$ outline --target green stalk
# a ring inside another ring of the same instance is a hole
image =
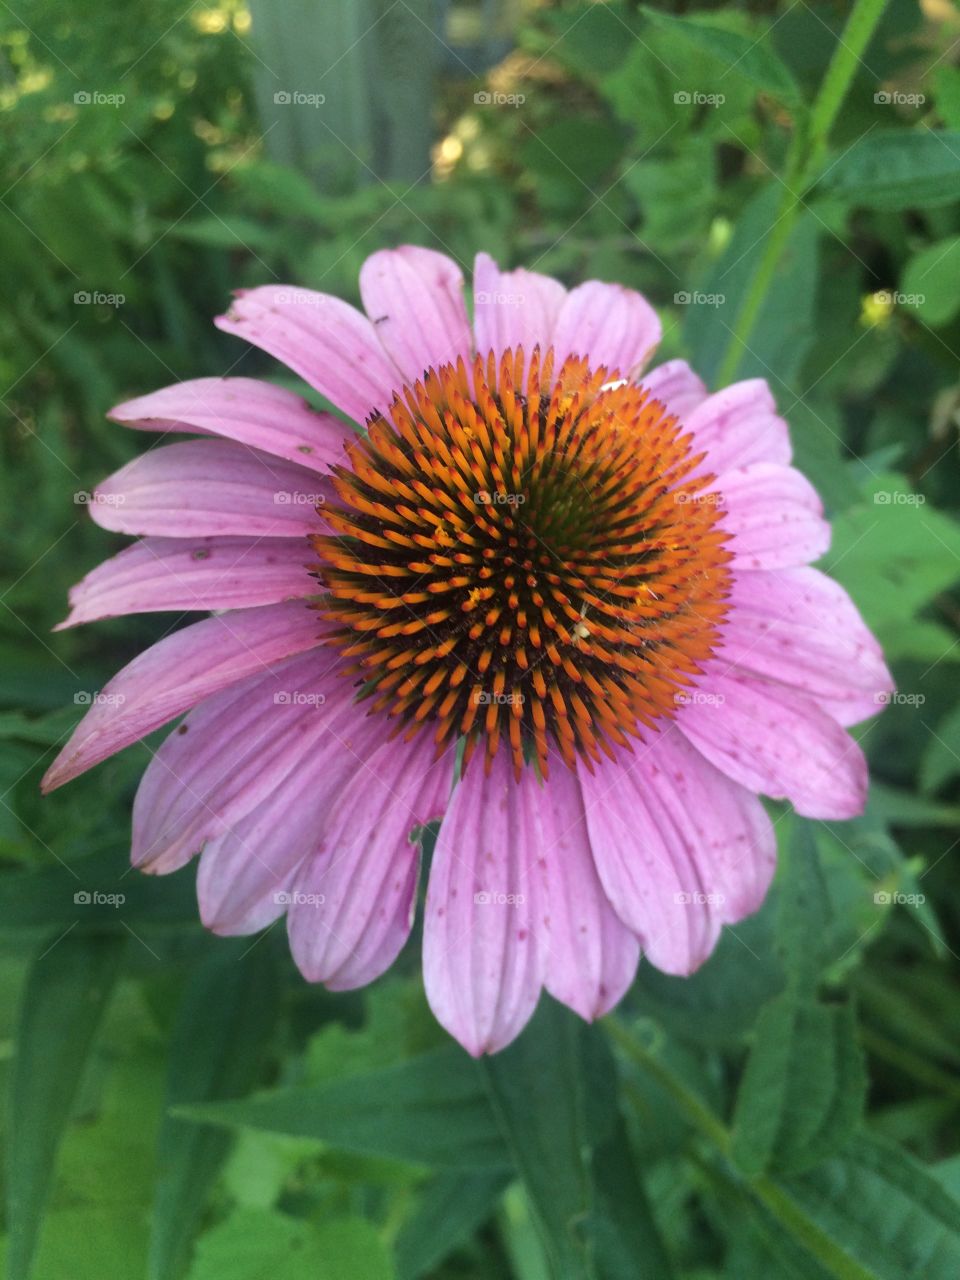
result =
[[[815,179],[823,162],[831,130],[854,75],[861,55],[868,45],[886,5],[886,0],[856,0],[812,107],[807,128],[797,130],[789,151],[783,180],[784,189],[763,255],[739,310],[718,375],[718,385],[725,385],[732,381],[791,232],[804,195]]]

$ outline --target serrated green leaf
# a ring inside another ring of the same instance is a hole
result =
[[[862,1119],[866,1088],[864,1064],[857,1041],[856,1020],[852,1005],[824,1005],[790,991],[771,1003],[758,1019],[755,1042],[739,1089],[732,1133],[732,1155],[741,1169],[751,1178],[771,1168],[801,1173],[841,1148]]]
[[[916,309],[916,314],[927,324],[937,327],[947,324],[960,310],[960,237],[955,236],[934,243],[912,257],[906,264],[901,281],[900,292],[906,297],[908,306]]]
[[[348,1151],[384,1156],[441,1167],[503,1167],[510,1159],[485,1093],[477,1064],[460,1048],[451,1046],[388,1068],[316,1086],[274,1090],[241,1101],[177,1108],[177,1114],[198,1121],[317,1138]]]
[[[852,205],[887,210],[898,210],[956,202],[960,177],[960,133],[921,129],[873,130],[829,163],[821,183],[821,190]]]
[[[395,1254],[399,1280],[418,1280],[433,1273],[433,1268],[447,1257],[450,1252],[476,1231],[489,1216],[513,1176],[508,1170],[494,1172],[442,1174],[432,1180],[419,1194],[417,1210],[405,1221],[396,1241]]]

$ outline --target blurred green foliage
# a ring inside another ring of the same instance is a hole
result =
[[[2,544],[0,607],[0,1069],[6,1089],[8,1280],[67,1280],[491,1277],[954,1279],[960,1272],[960,925],[956,827],[960,813],[960,540],[956,438],[960,414],[960,24],[951,5],[892,0],[856,57],[828,138],[818,127],[819,91],[838,48],[845,6],[820,0],[641,7],[629,3],[318,4],[204,4],[33,0],[29,10],[0,12]],[[211,326],[233,287],[287,279],[355,300],[358,266],[373,249],[407,240],[443,248],[468,265],[476,249],[577,282],[595,276],[644,290],[664,316],[663,357],[688,356],[713,386],[723,370],[767,378],[792,429],[799,464],[822,492],[836,531],[825,566],[845,584],[884,643],[899,683],[896,702],[859,729],[875,778],[867,815],[842,826],[783,820],[782,865],[768,903],[689,981],[642,969],[634,991],[606,1027],[586,1029],[547,1000],[521,1040],[493,1063],[474,1065],[433,1023],[422,998],[415,938],[392,974],[366,993],[332,996],[298,978],[279,932],[239,943],[210,938],[196,924],[191,870],[151,881],[126,871],[130,802],[148,752],[137,746],[45,802],[36,792],[40,773],[83,709],[76,701],[180,619],[131,618],[54,636],[69,585],[120,543],[88,522],[81,496],[140,446],[102,416],[114,402],[182,378],[249,369],[280,376]],[[290,90],[327,97],[322,109],[274,102]],[[95,890],[124,902],[79,907],[74,896]]]

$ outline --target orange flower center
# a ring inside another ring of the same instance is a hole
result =
[[[443,365],[395,397],[388,416],[375,415],[333,480],[340,502],[322,509],[332,534],[314,536],[325,594],[317,606],[334,626],[333,635],[374,706],[396,718],[408,737],[429,725],[440,751],[459,734],[465,741],[464,767],[482,741],[488,768],[502,741],[511,752],[516,776],[534,756],[544,776],[552,747],[573,767],[578,755],[591,765],[672,713],[716,643],[730,583],[721,511],[708,487],[712,476],[690,476],[703,458],[692,451],[693,439],[644,389],[573,356],[553,376],[553,353],[534,352],[527,368],[520,349],[455,366]]]

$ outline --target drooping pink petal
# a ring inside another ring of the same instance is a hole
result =
[[[603,888],[593,860],[580,785],[576,774],[557,761],[542,797],[541,814],[543,846],[537,861],[543,885],[543,937],[546,990],[588,1020],[603,1015],[619,1001],[634,979],[640,953],[639,939],[617,916]]]
[[[323,626],[317,614],[298,601],[237,611],[201,621],[162,639],[123,668],[102,690],[43,779],[43,790],[51,791],[215,693],[272,664],[319,644]]]
[[[723,923],[734,923],[759,909],[773,873],[777,845],[772,826],[758,798],[724,776],[692,748],[674,726],[668,726],[618,767],[602,767],[593,775],[579,768],[591,845],[600,880],[617,913],[640,938],[645,957],[664,972],[683,975],[693,972],[711,954]]]
[[[717,655],[721,663],[729,663],[743,671],[779,681],[810,696],[843,724],[853,724],[881,710],[884,696],[893,689],[893,680],[884,662],[880,646],[867,627],[844,588],[815,568],[800,568],[735,575],[730,596],[730,607]]]
[[[810,818],[847,819],[863,812],[867,783],[866,761],[859,746],[826,711],[820,709],[812,699],[781,685],[739,673],[725,672],[721,660],[714,660],[705,672],[699,689],[689,694],[677,717],[677,725],[703,755],[731,778],[751,790],[779,799],[789,799],[799,813]]]
[[[233,535],[264,537],[300,537],[319,531],[316,507],[334,494],[328,479],[281,459],[225,440],[198,439],[162,446],[142,454],[101,483],[94,492],[90,506],[91,517],[104,528],[128,534],[191,537]]]
[[[641,294],[621,286],[590,281],[572,290],[564,301],[557,318],[553,341],[557,369],[570,354],[587,358],[592,368],[603,365],[610,371],[617,370],[624,377],[634,378],[639,374],[660,342],[662,329],[657,314]]]
[[[476,257],[474,269],[474,328],[477,352],[485,356],[492,350],[497,357],[504,350],[521,346],[528,361],[536,345],[544,355],[552,342],[557,317],[566,295],[565,287],[550,277],[523,269],[503,272],[489,255],[480,252]]]
[[[705,385],[685,360],[676,359],[657,366],[642,376],[642,385],[649,390],[651,398],[662,402],[670,414],[676,415],[685,426],[691,413],[708,395]]]
[[[288,910],[288,929],[293,957],[304,976],[338,991],[366,984],[390,966],[408,938],[413,919],[419,862],[419,845],[411,840],[413,830],[443,815],[450,793],[453,775],[453,750],[437,761],[431,735],[423,734],[409,743],[385,743],[353,771],[353,775],[334,799],[311,850],[292,883],[293,902]]]
[[[733,554],[733,568],[741,570],[764,570],[788,568],[806,564],[824,554],[830,543],[830,526],[824,519],[822,502],[807,479],[796,469],[773,463],[759,462],[721,473],[705,493],[705,500],[715,493],[725,510],[721,526],[732,536],[727,546]]]
[[[424,922],[424,978],[428,1000],[438,1020],[474,1057],[504,1047],[520,1032],[536,1006],[543,975],[543,956],[538,927],[543,911],[535,863],[542,847],[541,808],[550,798],[541,790],[532,769],[525,769],[518,784],[514,780],[507,751],[498,752],[488,777],[478,761],[456,786],[438,835],[429,882]]]
[[[767,383],[761,378],[736,383],[705,399],[683,419],[684,426],[695,434],[694,452],[706,451],[707,456],[699,468],[700,472],[718,474],[755,463],[774,463],[785,466],[791,462],[792,452],[787,424],[776,412],[775,403]]]
[[[426,369],[448,363],[455,364],[460,356],[469,367],[472,347],[472,338],[464,300],[462,271],[450,257],[432,250],[406,244],[394,250],[377,251],[365,260],[360,275],[360,291],[364,307],[380,341],[406,380],[411,383],[422,378]]]
[[[215,538],[144,538],[98,566],[69,591],[71,613],[55,630],[60,630],[97,620],[140,612],[204,610],[212,611],[275,603],[318,593],[321,588],[309,569],[318,565],[304,539],[260,539],[236,536]]]
[[[352,707],[354,689],[342,676],[342,657],[333,646],[324,645],[256,673],[198,704],[152,756],[138,789],[133,809],[132,862],[143,869],[162,874],[179,868],[206,842],[220,835],[266,799],[294,768],[311,767],[316,749],[326,740],[333,745],[338,724]],[[338,760],[343,753],[338,742],[335,749]]]
[[[316,411],[301,397],[288,390],[260,380],[238,377],[187,380],[117,405],[107,416],[117,422],[140,431],[187,432],[223,437],[301,465],[313,471],[325,472],[343,461],[345,445],[356,439],[356,431],[332,414]]]
[[[378,716],[366,717],[362,707],[350,702],[335,719],[325,720],[322,734],[311,734],[298,767],[288,770],[258,805],[205,846],[200,859],[197,887],[201,918],[207,927],[223,935],[244,934],[258,930],[294,905],[293,889],[300,864],[315,847],[334,800],[350,778],[362,769],[385,735],[384,721]]]
[[[268,285],[238,292],[228,312],[214,321],[220,329],[244,339],[282,361],[357,423],[363,424],[374,410],[385,411],[402,379],[378,339],[373,325],[367,317],[338,298],[301,288]]]

